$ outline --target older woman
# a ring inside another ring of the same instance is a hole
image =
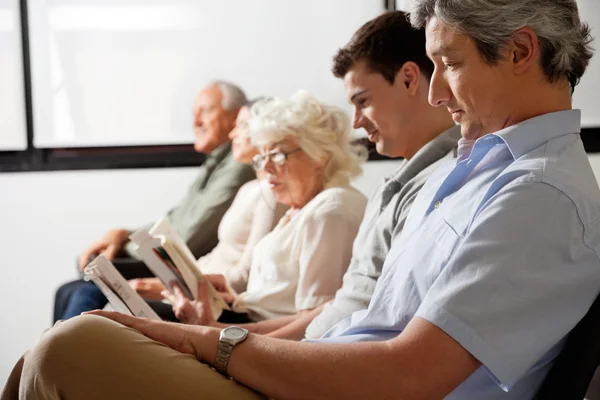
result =
[[[260,178],[244,184],[238,192],[231,206],[220,222],[218,231],[219,243],[210,253],[198,259],[197,266],[205,274],[217,274],[227,283],[226,287],[230,287],[237,291],[241,291],[245,289],[255,245],[274,227],[288,209],[288,207],[276,201],[268,187],[268,183]],[[228,136],[232,141],[232,152],[235,159],[240,163],[250,164],[258,152],[256,146],[252,143],[249,135],[248,122],[251,110],[257,103],[269,101],[269,98],[260,98],[248,102],[238,113],[235,126]],[[132,283],[137,291],[146,298],[157,298],[162,299],[161,291],[165,289],[157,278],[135,279]]]
[[[232,310],[246,316],[249,321],[261,321],[296,315],[300,312],[310,310],[332,299],[342,282],[342,277],[350,261],[352,244],[363,215],[366,198],[349,185],[350,178],[360,173],[360,154],[349,143],[349,122],[342,110],[321,103],[306,92],[299,92],[289,100],[275,99],[253,108],[249,121],[250,137],[261,153],[254,157],[253,165],[258,173],[263,175],[277,201],[289,206],[289,210],[276,227],[256,245],[246,291],[233,296]],[[203,302],[190,302],[178,291],[174,312],[181,321],[194,324],[216,325]],[[279,325],[263,324],[250,328],[265,333],[278,329]],[[215,281],[214,275],[208,280]]]
[[[244,291],[249,271],[254,247],[275,225],[284,214],[288,207],[276,202],[268,188],[264,187],[266,183],[256,179],[247,183],[240,188],[232,204],[221,220],[218,230],[219,243],[211,252],[198,260],[198,267],[205,273],[222,273],[230,286],[239,291]],[[232,154],[239,163],[251,164],[253,158],[257,153],[257,148],[250,142],[247,120],[256,101],[249,102],[239,110],[234,129],[228,134],[232,142]],[[102,308],[107,300],[95,285],[79,287],[73,294],[62,319],[67,319],[94,308]],[[161,292],[165,288],[157,278],[142,278],[129,281],[140,295],[144,297],[163,319],[175,320],[171,307],[161,302]]]
[[[360,158],[348,143],[349,122],[345,114],[336,108],[322,104],[306,93],[300,93],[288,100],[277,100],[268,103],[252,114],[250,124],[252,140],[259,146],[260,152],[254,163],[257,170],[264,171],[264,176],[277,200],[290,206],[290,210],[271,233],[264,237],[255,249],[246,291],[240,294],[234,303],[234,308],[254,318],[263,319],[314,307],[330,299],[341,284],[342,276],[349,260],[351,245],[361,219],[366,199],[349,185],[350,178],[360,173]],[[104,318],[85,315],[59,324],[46,333],[39,344],[18,363],[6,386],[5,398],[11,398],[20,381],[20,397],[25,398],[86,398],[90,399],[169,398],[197,398],[198,389],[208,390],[201,398],[260,398],[249,390],[216,373],[192,356],[193,349],[180,347],[174,343],[184,343],[182,335],[190,339],[211,328],[158,322],[132,317],[125,322],[129,325],[135,320],[149,329],[145,334]],[[96,311],[102,315],[115,319],[127,317],[118,313]]]

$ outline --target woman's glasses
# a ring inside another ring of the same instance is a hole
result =
[[[252,165],[254,169],[258,171],[263,170],[268,160],[270,160],[275,166],[280,167],[284,165],[287,161],[289,154],[297,152],[301,150],[301,147],[296,149],[288,152],[284,152],[280,150],[274,150],[262,155],[259,154],[254,156],[252,160]]]

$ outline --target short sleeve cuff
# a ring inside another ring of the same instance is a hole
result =
[[[333,299],[334,295],[327,295],[325,296],[312,296],[307,298],[301,299],[296,299],[296,307],[297,311],[309,310],[317,307],[324,303],[325,303]]]
[[[461,320],[440,307],[430,302],[424,301],[414,315],[420,317],[434,324],[455,340],[464,348],[482,363],[483,367],[490,376],[504,391],[508,391],[520,378],[519,369],[512,366],[505,360],[503,359],[502,355],[489,346],[477,333]]]

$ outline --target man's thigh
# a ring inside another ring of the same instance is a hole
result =
[[[180,353],[162,344],[149,339],[137,331],[101,317],[86,315],[60,323],[45,334],[41,341],[25,358],[21,383],[21,396],[29,395],[33,398],[42,393],[61,393],[65,398],[106,399],[163,399],[167,398],[198,399],[229,399],[256,400],[264,398],[251,390],[221,375],[208,366],[197,361],[195,357]]]

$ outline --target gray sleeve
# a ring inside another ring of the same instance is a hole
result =
[[[367,242],[361,242],[360,237],[355,241],[353,256],[349,267],[343,278],[343,285],[336,293],[334,300],[326,305],[323,310],[311,323],[306,329],[306,338],[317,338],[321,336],[338,322],[352,315],[353,312],[366,309],[372,297],[386,257],[394,240],[400,235],[411,207],[418,193],[433,170],[430,166],[407,183],[394,198],[379,217]],[[362,248],[363,257],[359,261],[354,254]],[[378,205],[370,202],[368,207],[377,207]]]
[[[178,204],[172,208],[167,212],[166,216],[169,217],[181,207],[185,202],[185,200],[197,192],[197,188],[199,184],[198,177],[193,183],[188,190],[184,199]],[[133,241],[128,241],[123,248],[123,252],[127,255],[133,258],[140,259],[140,257],[137,252],[137,246]],[[142,226],[132,230],[130,230],[130,234],[140,230],[149,231],[156,222],[156,221]]]

